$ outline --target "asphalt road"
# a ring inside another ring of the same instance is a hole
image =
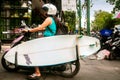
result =
[[[60,76],[49,74],[42,74],[43,78],[43,79],[40,80],[120,80],[120,59],[111,61],[107,60],[91,60],[88,58],[83,59],[85,60],[80,60],[81,65],[79,73],[74,77],[72,78],[65,78]],[[0,62],[0,80],[27,80],[25,79],[28,74],[30,74],[30,72],[22,70],[21,70],[17,72],[7,72],[2,66]],[[1,59],[2,53],[0,53],[0,59]],[[1,63],[1,60],[0,61]]]

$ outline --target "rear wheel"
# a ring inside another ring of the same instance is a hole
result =
[[[4,57],[7,52],[5,52],[2,57],[1,62],[2,65],[4,69],[5,69],[10,72],[14,72],[19,70],[19,67],[14,64],[7,61]]]
[[[60,73],[60,76],[68,78],[74,77],[79,71],[80,69],[80,64],[79,60],[75,60],[77,61],[71,62],[66,64],[66,69]]]

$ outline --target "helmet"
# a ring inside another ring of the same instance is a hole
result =
[[[56,5],[55,7],[53,4],[47,3],[46,5],[45,3],[42,7],[46,12],[47,10],[47,14],[50,15],[56,15],[57,11]]]

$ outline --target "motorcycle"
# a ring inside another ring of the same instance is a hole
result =
[[[109,51],[110,53],[110,55],[105,59],[113,60],[120,56],[119,49],[120,51],[120,33],[118,29],[116,28],[114,28],[112,33],[110,33],[112,34],[108,36],[104,36],[105,38],[102,37],[101,42],[102,42],[101,45],[102,45],[101,50],[105,49]]]
[[[73,77],[79,72],[80,68],[80,64],[78,55],[76,56],[77,58],[77,60],[70,62],[62,64],[54,65],[50,66],[46,66],[42,67],[40,66],[41,73],[42,72],[51,73],[56,75],[56,74],[63,77],[69,78]],[[25,41],[28,41],[32,39],[31,36],[32,33],[28,32],[24,32],[24,33],[21,32],[20,36],[19,36],[12,41],[11,45],[9,50],[7,50],[5,51],[2,57],[1,61],[3,68],[10,72],[20,71],[18,70],[22,69],[27,70],[32,70],[31,67],[27,67],[18,65],[11,63],[4,58],[4,57],[7,53],[8,51],[18,45]],[[29,28],[24,21],[21,21],[22,25],[22,30],[24,25],[24,28],[29,29]],[[76,54],[78,54],[77,45],[76,47]]]
[[[111,49],[110,50],[111,54],[109,55],[109,59],[113,60],[111,59],[117,59],[115,58],[120,57],[120,51],[119,53],[120,49],[120,31],[116,28],[115,27],[112,38]]]
[[[111,36],[113,35],[113,31],[109,29],[104,29],[100,30],[100,39],[99,37],[101,44],[101,49],[104,49],[109,48],[110,45],[109,45],[111,42],[112,37]]]

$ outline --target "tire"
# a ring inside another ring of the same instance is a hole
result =
[[[72,78],[73,77],[79,72],[80,68],[80,64],[79,60],[75,60],[77,61],[71,62],[66,64],[66,70],[60,73],[60,76],[67,78]]]
[[[5,59],[4,57],[7,52],[5,52],[2,57],[1,59],[1,63],[4,69],[5,69],[10,72],[15,72],[19,70],[19,67],[14,64],[11,63],[6,60]]]
[[[116,55],[115,55],[114,51],[109,51],[111,52],[108,58],[110,60],[115,60],[116,59]]]

